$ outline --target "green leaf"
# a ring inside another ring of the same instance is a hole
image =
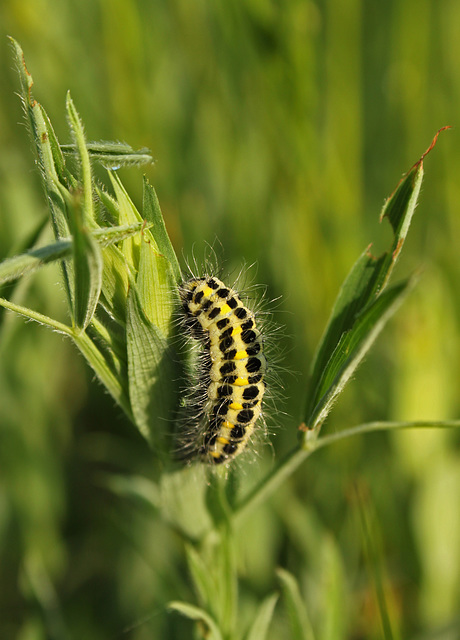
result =
[[[149,184],[148,180],[144,176],[143,209],[143,214],[147,222],[151,223],[152,227],[152,234],[159,251],[168,261],[173,272],[176,283],[181,282],[182,278],[181,270],[174,250],[167,232],[157,195],[153,187]]]
[[[66,240],[51,244],[5,260],[0,263],[0,283],[8,282],[33,272],[45,265],[70,256],[72,249],[72,241]]]
[[[82,207],[84,224],[94,226],[95,222],[93,195],[93,188],[92,175],[90,161],[82,122],[68,91],[66,101],[67,113],[72,132],[78,152],[81,168],[81,180],[83,187],[83,203]]]
[[[318,382],[312,404],[312,409],[308,417],[306,424],[312,427],[322,424],[335,401],[386,323],[399,306],[411,287],[412,281],[408,280],[389,289],[378,296],[373,303],[366,308],[356,317],[355,322],[351,329],[341,334],[339,341],[331,355],[321,377]],[[304,435],[306,446],[313,434],[308,428]]]
[[[103,267],[102,288],[101,292],[100,303],[117,322],[119,324],[124,327],[126,322],[126,306],[129,287],[129,279],[132,272],[127,260],[120,249],[116,246],[110,246],[102,250],[103,258]]]
[[[348,638],[347,627],[347,621],[349,617],[349,604],[348,599],[349,585],[345,585],[344,572],[339,549],[332,535],[326,534],[317,546],[318,564],[318,572],[321,577],[320,583],[316,592],[320,601],[320,611],[318,615],[318,636],[322,639],[344,640]]]
[[[164,337],[169,337],[172,331],[173,313],[179,301],[177,290],[170,265],[166,258],[155,250],[153,243],[147,240],[144,233],[144,240],[141,245],[140,251],[139,270],[136,283],[143,308],[149,320],[156,325]]]
[[[135,420],[132,412],[124,377],[116,366],[114,366],[114,360],[110,352],[103,348],[98,346],[89,336],[87,332],[82,332],[72,335],[74,342],[96,374],[101,383],[105,386],[114,399],[124,411],[128,418],[135,424]]]
[[[58,260],[66,259],[71,257],[73,245],[71,240],[62,240],[36,249],[32,249],[22,254],[7,259],[0,263],[0,284],[12,281],[18,278],[29,274],[46,265]],[[91,235],[101,247],[105,247],[129,237],[141,231],[143,225],[140,223],[133,225],[120,226],[97,229],[91,232]]]
[[[17,252],[30,251],[33,246],[35,245],[48,223],[48,216],[42,218],[28,234],[23,238],[20,241],[11,251],[9,254],[10,257],[0,263],[0,297],[2,297],[6,290],[6,283],[10,282],[17,279],[17,275],[12,277],[7,273],[11,270],[16,271],[17,267],[10,265],[6,267],[2,266],[10,260],[14,260],[15,255]],[[17,287],[17,282],[13,285],[8,285],[8,294],[11,299]],[[4,316],[4,312],[3,308],[0,308],[0,328],[2,327]]]
[[[127,301],[126,334],[130,401],[135,423],[143,435],[159,454],[166,449],[165,434],[171,430],[171,414],[177,399],[177,381],[178,374],[173,351],[156,326],[148,320],[142,308],[135,285],[131,284]]]
[[[423,178],[423,159],[435,144],[439,131],[429,148],[402,179],[383,207],[381,219],[387,217],[393,230],[393,240],[390,249],[379,257],[374,257],[370,252],[370,248],[366,249],[356,262],[343,284],[333,308],[332,313],[313,362],[309,397],[304,415],[305,429],[305,440],[310,440],[315,438],[334,401],[360,362],[383,325],[376,316],[379,309],[385,314],[385,321],[390,315],[392,294],[379,305],[373,305],[383,293],[402,248],[415,210]]]
[[[120,223],[125,224],[132,224],[138,222],[143,221],[142,217],[129,196],[118,175],[115,171],[111,170],[108,173],[110,179],[114,190],[116,199],[118,206],[118,210],[120,218]]]
[[[122,166],[129,166],[147,164],[153,162],[153,159],[148,148],[143,148],[139,150],[134,150],[129,144],[110,141],[98,141],[96,142],[86,142],[86,148],[91,158],[99,162],[105,167],[111,169],[116,169]],[[73,155],[78,153],[77,145],[72,144],[67,145],[61,145],[61,149],[64,154]]]
[[[55,170],[59,180],[62,185],[66,185],[73,188],[77,188],[77,182],[74,176],[67,169],[62,151],[51,123],[43,107],[39,104],[42,118],[46,126],[48,142]]]
[[[103,270],[102,253],[98,244],[85,227],[81,226],[81,220],[77,219],[73,231],[74,291],[74,297],[73,318],[76,329],[82,331],[87,327],[93,316],[98,302],[102,286],[102,276]]]
[[[208,640],[223,640],[223,636],[220,631],[216,623],[208,613],[202,609],[193,605],[184,602],[174,601],[168,604],[169,609],[177,611],[187,618],[204,623],[206,625],[207,629],[203,636]]]
[[[220,534],[220,544],[217,549],[216,565],[219,569],[217,575],[218,582],[217,593],[214,599],[219,611],[218,619],[226,637],[233,637],[237,619],[238,589],[235,544],[235,537],[230,526],[226,525],[221,527]]]
[[[204,606],[209,607],[215,598],[216,592],[216,586],[210,574],[209,570],[204,563],[201,556],[197,552],[193,546],[187,544],[186,548],[186,552],[189,570],[193,579],[194,586],[199,598],[199,599]]]
[[[277,592],[266,597],[259,607],[258,611],[246,637],[246,640],[264,640],[267,636],[269,629],[270,623],[272,619],[275,606],[279,597]]]
[[[279,568],[277,574],[282,586],[284,598],[285,599],[292,633],[293,640],[313,640],[315,638],[309,617],[295,577],[286,570]]]
[[[56,239],[68,238],[70,234],[67,219],[65,199],[62,194],[62,188],[69,187],[63,176],[69,176],[65,169],[64,162],[57,139],[45,111],[32,95],[33,80],[25,64],[23,52],[19,44],[11,38],[21,85],[21,96],[26,114],[28,124],[37,152],[41,176],[48,200],[53,228]],[[71,299],[71,267],[65,263],[62,263],[64,282],[69,303]],[[69,183],[74,187],[75,181]]]
[[[127,498],[142,504],[157,514],[161,506],[161,500],[159,487],[155,482],[143,476],[109,473],[98,473],[99,483],[108,488],[126,501]]]
[[[362,533],[364,544],[364,549],[369,571],[372,577],[374,584],[376,598],[381,619],[384,640],[394,640],[394,636],[389,612],[385,590],[385,584],[383,564],[383,552],[380,541],[380,533],[377,527],[377,520],[373,512],[372,506],[364,492],[358,488],[357,492],[359,511],[361,519]]]
[[[130,224],[142,222],[142,218],[125,189],[118,176],[115,171],[109,171],[109,176],[116,196],[118,219],[119,224]],[[122,243],[121,250],[128,263],[137,270],[139,261],[139,255],[141,240],[136,238],[126,240]]]

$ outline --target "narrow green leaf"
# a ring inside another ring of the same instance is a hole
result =
[[[128,384],[127,359],[125,333],[125,326],[120,324],[106,312],[99,304],[96,313],[93,317],[86,331],[91,340],[97,345],[98,350],[102,353],[111,370],[117,377],[124,390],[126,397],[129,397]]]
[[[21,87],[21,96],[28,119],[28,121],[37,150],[41,168],[44,174],[46,186],[51,188],[51,192],[54,192],[53,183],[59,182],[55,166],[53,154],[47,125],[48,119],[44,117],[44,111],[39,103],[32,96],[33,79],[26,66],[23,51],[19,44],[12,38],[10,38],[14,50],[16,63],[19,75]]]
[[[316,390],[320,379],[324,374],[326,366],[342,335],[351,329],[358,314],[370,300],[381,265],[385,261],[385,256],[379,259],[377,264],[367,250],[359,257],[343,284],[336,299],[328,325],[315,358],[311,381],[312,388]],[[310,403],[314,402],[313,396]]]
[[[75,343],[89,364],[93,369],[99,379],[109,392],[117,403],[122,408],[129,419],[135,424],[124,379],[114,367],[113,359],[89,337],[87,333],[83,332],[75,335],[74,331],[72,336]]]
[[[237,620],[238,588],[235,546],[235,538],[229,525],[224,525],[221,529],[220,533],[221,541],[217,551],[218,557],[215,563],[219,569],[217,576],[218,580],[218,592],[214,599],[218,606],[219,613],[218,618],[222,630],[226,637],[233,637]]]
[[[151,480],[143,476],[129,475],[123,473],[117,474],[109,472],[97,474],[99,483],[108,488],[124,500],[129,499],[138,502],[152,510],[157,514],[161,507],[161,499],[159,486]]]
[[[153,162],[153,159],[148,148],[143,148],[139,150],[135,150],[129,145],[125,143],[106,141],[99,141],[95,142],[86,142],[86,148],[91,158],[99,162],[105,167],[111,169],[116,169],[122,166],[129,166],[147,164]],[[69,155],[74,155],[78,153],[77,146],[73,144],[61,145],[62,152]]]
[[[33,108],[35,102],[32,97],[31,93],[33,84],[33,79],[26,66],[23,51],[18,42],[13,37],[8,37],[12,45],[16,64],[21,86],[21,97],[24,102],[24,105],[27,110]]]
[[[72,246],[72,242],[68,240],[51,244],[5,260],[0,263],[0,283],[3,283],[15,280],[20,277],[33,272],[45,265],[68,256],[71,254]]]
[[[103,272],[100,302],[110,315],[113,316],[120,325],[125,326],[126,320],[126,306],[129,287],[129,278],[132,273],[131,268],[122,252],[117,246],[112,245],[102,250],[103,260]]]
[[[38,153],[41,168],[48,180],[50,178],[57,182],[59,177],[56,172],[52,150],[49,141],[48,129],[43,114],[44,113],[40,105],[32,96],[33,79],[26,66],[23,52],[18,42],[10,38],[13,47],[21,88],[21,97],[28,120],[28,124],[30,128]]]
[[[118,220],[119,224],[132,224],[143,221],[142,217],[136,208],[115,171],[109,171],[109,175],[115,194],[118,207]],[[125,240],[122,244],[121,250],[127,261],[131,265],[137,270],[139,261],[139,255],[141,240],[136,238]]]
[[[109,216],[114,224],[119,224],[120,220],[120,209],[119,205],[117,201],[112,195],[108,194],[106,190],[95,184],[96,193],[105,210],[105,216],[108,217]]]
[[[120,224],[131,224],[143,221],[143,219],[129,196],[118,175],[115,171],[112,170],[108,172],[115,194],[117,203],[119,208],[120,220]]]
[[[393,640],[394,638],[385,592],[384,581],[384,572],[382,559],[383,555],[381,547],[379,543],[379,532],[376,525],[376,519],[372,512],[371,506],[369,502],[364,496],[362,491],[358,491],[358,503],[361,520],[362,532],[366,557],[370,574],[374,583],[375,591],[382,624],[383,636],[385,640]]]
[[[93,188],[91,166],[82,122],[73,102],[69,91],[67,94],[66,104],[68,117],[80,161],[81,171],[81,180],[83,187],[83,200],[84,224],[92,226],[95,222],[93,195]]]
[[[143,213],[146,220],[152,224],[152,228],[151,232],[157,245],[159,252],[165,256],[169,263],[177,283],[182,280],[182,275],[178,260],[168,235],[159,203],[158,198],[153,186],[152,187],[145,176],[144,178]]]
[[[171,431],[171,414],[176,402],[177,388],[175,382],[178,376],[172,350],[156,326],[148,320],[143,310],[134,283],[129,289],[127,304],[126,332],[130,402],[136,425],[154,449],[160,454],[166,449],[165,434]]]
[[[384,292],[357,317],[353,326],[349,331],[342,333],[340,339],[327,364],[316,388],[315,396],[313,396],[312,410],[307,417],[306,423],[310,428],[304,432],[304,445],[309,447],[309,439],[316,434],[310,430],[323,423],[337,397],[341,392],[348,381],[386,323],[399,306],[409,290],[412,282],[406,281]]]
[[[318,546],[319,573],[322,577],[317,589],[320,593],[321,611],[318,616],[318,636],[323,640],[344,640],[348,638],[347,627],[347,620],[349,616],[349,604],[347,597],[349,590],[349,585],[345,585],[343,565],[339,549],[332,535],[324,535]]]
[[[195,589],[202,605],[209,608],[215,599],[216,591],[216,586],[211,577],[208,567],[206,567],[202,559],[193,546],[187,544],[186,548],[186,552],[189,570],[192,577]]]
[[[59,181],[65,174],[62,155],[55,135],[45,111],[32,95],[33,80],[26,66],[22,49],[16,41],[11,38],[21,85],[21,96],[26,114],[28,124],[37,152],[39,163],[40,173],[48,200],[53,228],[56,239],[68,238],[70,235],[67,221],[65,201],[61,192],[62,185],[66,188],[66,184],[60,185]],[[62,262],[62,270],[69,304],[71,300],[71,267]]]
[[[50,149],[54,167],[59,181],[63,185],[74,188],[77,188],[77,181],[67,169],[62,151],[50,120],[42,105],[39,105],[42,118],[47,130],[49,147]]]
[[[176,611],[188,618],[196,621],[200,621],[206,625],[207,629],[205,636],[207,640],[223,640],[223,636],[220,631],[216,623],[207,612],[200,608],[184,602],[174,601],[168,604],[168,608]]]
[[[314,640],[315,637],[307,611],[296,580],[294,576],[286,570],[279,568],[277,574],[280,580],[287,609],[292,633],[293,640]]]
[[[318,404],[322,398],[328,397],[334,399],[343,388],[342,380],[335,375],[340,358],[348,358],[348,354],[340,354],[340,345],[347,346],[347,342],[354,339],[354,327],[365,310],[373,304],[385,288],[404,244],[417,202],[423,178],[423,160],[435,144],[439,131],[429,148],[407,173],[400,182],[385,204],[380,219],[388,218],[393,230],[393,240],[390,249],[379,257],[372,256],[369,248],[360,256],[347,277],[338,295],[330,318],[313,362],[309,397],[304,418],[310,437],[316,437],[319,428],[331,406],[330,402],[324,403],[320,409]],[[363,341],[361,336],[360,340],[369,347],[373,341]],[[356,364],[362,359],[365,351],[361,351]],[[338,388],[327,388],[327,384],[334,385]]]
[[[71,257],[72,253],[72,240],[61,240],[57,242],[35,249],[30,250],[25,253],[9,258],[0,263],[0,284],[14,280],[20,277],[31,273],[42,267],[55,261],[65,259]],[[102,228],[92,231],[91,235],[101,247],[105,247],[129,237],[141,231],[142,225],[139,223],[134,225]]]
[[[28,550],[24,555],[22,562],[22,579],[27,585],[28,590],[35,601],[35,605],[41,609],[41,615],[46,622],[46,627],[49,631],[50,636],[64,640],[71,640],[71,635],[70,631],[66,625],[65,618],[60,600],[60,595],[55,589],[54,581],[44,561],[41,553]]]
[[[400,252],[405,236],[395,232],[394,239],[390,250],[381,256],[376,258],[371,255],[369,248],[364,251],[350,271],[340,290],[333,308],[331,316],[317,353],[312,370],[311,387],[314,391],[310,403],[310,411],[317,395],[317,386],[329,360],[343,334],[351,329],[358,315],[381,291],[387,281],[394,263]],[[420,165],[417,170],[413,168],[402,181],[385,205],[384,212],[391,211],[398,212],[399,227],[407,234],[407,230],[414,211],[424,171]],[[396,225],[396,214],[393,218]]]
[[[17,280],[17,276],[13,277],[9,275],[10,272],[18,269],[12,265],[10,265],[6,268],[2,265],[9,260],[14,260],[16,252],[30,251],[31,249],[37,242],[42,233],[48,224],[48,216],[41,219],[29,233],[14,246],[9,254],[10,257],[0,263],[0,297],[3,297],[4,293],[6,293],[6,283],[10,283],[15,280]],[[16,290],[18,283],[12,284],[8,284],[8,297],[12,298]],[[1,329],[4,317],[4,309],[0,307],[0,327]]]
[[[259,607],[258,611],[246,637],[246,640],[263,640],[267,637],[275,606],[279,597],[278,593],[274,593],[265,598]]]
[[[102,286],[103,263],[101,250],[97,242],[91,235],[83,224],[82,215],[76,200],[74,208],[73,239],[74,288],[73,305],[73,321],[77,331],[82,331],[87,327],[93,316],[98,302]]]
[[[138,276],[136,282],[137,287],[144,311],[151,322],[156,325],[164,337],[169,337],[172,330],[173,313],[179,301],[176,284],[169,263],[164,256],[158,253],[151,242],[146,239],[146,234],[144,234],[144,240],[141,245]]]

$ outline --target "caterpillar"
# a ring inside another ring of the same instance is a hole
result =
[[[201,343],[202,351],[198,373],[198,382],[188,404],[187,428],[192,435],[194,441],[188,444],[192,456],[197,456],[203,461],[216,465],[229,462],[243,451],[254,430],[254,426],[261,413],[261,407],[266,385],[264,379],[267,366],[261,333],[256,326],[254,313],[245,307],[236,291],[226,285],[216,277],[205,276],[200,278],[194,277],[182,283],[179,288],[184,326],[188,335]]]

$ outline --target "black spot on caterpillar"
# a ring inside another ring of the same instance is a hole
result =
[[[195,392],[189,398],[184,430],[188,433],[188,457],[198,456],[201,460],[213,464],[227,463],[243,451],[254,430],[255,424],[259,417],[266,385],[264,379],[267,366],[263,348],[263,339],[256,325],[254,313],[244,306],[238,294],[215,277],[206,276],[199,278],[193,277],[180,285],[179,290],[182,307],[183,325],[189,335],[201,343],[202,353]]]

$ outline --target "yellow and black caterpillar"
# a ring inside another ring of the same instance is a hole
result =
[[[199,378],[187,420],[187,427],[193,434],[192,454],[209,463],[218,464],[227,462],[243,451],[254,429],[255,424],[261,413],[261,407],[266,385],[264,379],[267,366],[263,350],[263,339],[256,325],[254,313],[243,305],[238,294],[215,277],[206,276],[201,278],[193,278],[183,283],[179,289],[182,306],[184,327],[193,338],[200,341],[203,348],[198,374]]]

